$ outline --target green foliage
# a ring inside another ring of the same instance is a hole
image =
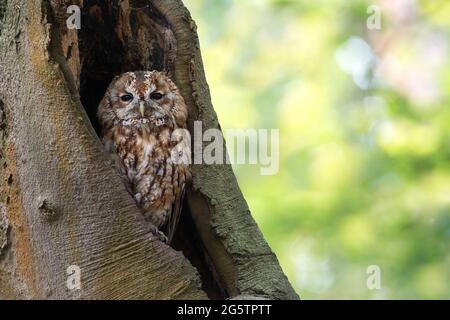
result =
[[[446,1],[402,1],[403,6],[395,5],[398,1],[343,1],[261,0],[255,1],[219,0],[184,0],[198,24],[207,75],[214,103],[222,128],[280,128],[280,172],[274,176],[260,176],[256,166],[235,166],[239,181],[253,214],[291,281],[303,298],[387,298],[450,298],[450,82],[449,39],[450,3]],[[381,9],[381,30],[367,30],[367,6],[377,3]],[[366,285],[368,265],[378,265],[381,269],[381,290],[369,290]]]

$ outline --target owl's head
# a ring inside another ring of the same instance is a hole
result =
[[[187,108],[183,98],[175,84],[163,73],[155,71],[140,71],[136,72],[128,72],[116,77],[109,86],[107,91],[98,109],[98,117],[101,124],[104,128],[109,125],[119,125],[140,127],[145,126],[149,126],[153,129],[160,129],[166,127],[185,127],[187,116]]]

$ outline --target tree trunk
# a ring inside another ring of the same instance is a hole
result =
[[[0,299],[29,298],[70,299],[186,299],[227,298],[242,294],[278,299],[298,299],[283,273],[275,257],[252,218],[229,165],[194,165],[192,187],[190,185],[173,247],[163,244],[150,233],[142,215],[111,166],[96,133],[99,129],[95,117],[97,105],[113,76],[125,71],[144,69],[165,70],[175,80],[189,108],[189,128],[192,133],[194,120],[202,121],[204,130],[219,127],[204,75],[195,24],[180,0],[129,1],[79,0],[70,2],[82,7],[81,30],[71,30],[66,27],[66,0],[0,0]],[[79,266],[82,288],[74,289],[67,285],[69,266]]]

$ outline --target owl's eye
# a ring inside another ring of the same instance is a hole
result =
[[[160,100],[163,96],[164,95],[158,92],[153,92],[150,96],[151,99],[154,100]]]
[[[129,94],[126,94],[122,96],[121,95],[120,99],[125,102],[129,102],[129,101],[133,100],[133,95]]]

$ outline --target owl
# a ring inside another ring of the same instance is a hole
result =
[[[190,180],[190,141],[186,128],[188,110],[184,100],[175,84],[163,73],[155,71],[140,71],[126,73],[116,77],[109,86],[97,110],[98,120],[102,127],[101,138],[107,152],[130,193],[154,232],[162,240],[170,243],[179,219],[186,185]]]

